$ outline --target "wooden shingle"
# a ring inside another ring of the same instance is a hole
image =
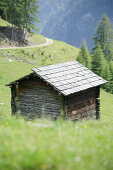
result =
[[[72,61],[70,62],[62,63],[54,65],[47,66],[45,67],[37,68],[33,69],[34,72],[43,79],[53,86],[58,90],[64,95],[66,96],[82,90],[86,90],[86,89],[102,85],[103,84],[107,83],[108,82],[91,71],[89,70],[78,62],[76,61]]]

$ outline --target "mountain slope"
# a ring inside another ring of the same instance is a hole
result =
[[[56,0],[53,4],[52,0],[48,0],[44,7],[44,12],[42,9],[42,2],[40,5],[40,19],[42,22],[42,26],[41,33],[51,38],[67,42],[68,43],[75,46],[80,47],[81,44],[84,39],[87,43],[89,48],[91,48],[93,44],[92,37],[97,24],[100,19],[101,16],[105,13],[109,16],[112,22],[113,20],[113,15],[112,11],[113,5],[113,1],[111,0],[92,0],[94,1],[88,0],[69,0],[67,3],[66,1],[64,7],[58,8],[57,11],[54,7],[55,5],[57,6],[61,4],[60,2]],[[49,16],[46,21],[44,24],[45,18],[42,16],[47,13],[46,9],[48,9],[49,6],[49,8],[48,12]]]
[[[39,45],[45,43],[46,41],[45,37],[39,34],[32,33],[28,33],[27,31],[27,35],[25,39],[25,43],[22,42],[24,41],[20,42],[19,42],[17,37],[17,40],[13,40],[12,42],[11,37],[12,31],[10,27],[12,27],[12,25],[8,22],[0,18],[0,48],[5,47],[11,47],[11,46],[13,47],[18,46],[16,47],[20,46],[18,47],[23,46],[30,46]],[[19,33],[15,33],[15,36],[19,35],[17,34]]]
[[[38,66],[67,61],[76,59],[77,54],[79,50],[63,42],[55,41],[52,45],[46,47],[27,49],[0,50],[0,140],[0,145],[3,147],[0,147],[0,169],[6,169],[10,170],[21,169],[26,169],[53,170],[63,170],[61,169],[69,170],[69,169],[73,170],[78,169],[76,170],[86,169],[90,169],[95,170],[95,168],[100,170],[113,169],[113,134],[112,136],[113,128],[113,111],[112,107],[113,95],[101,90],[101,121],[97,120],[84,121],[80,122],[72,122],[65,120],[49,121],[51,120],[43,120],[27,121],[19,117],[11,116],[11,110],[10,105],[11,97],[10,88],[5,86],[9,82],[14,80],[31,72],[31,69]]]
[[[3,147],[0,147],[0,169],[6,169],[10,170],[21,169],[38,169],[42,170],[51,169],[60,170],[64,169],[69,170],[69,169],[74,170],[76,166],[77,170],[86,169],[90,169],[95,170],[95,168],[100,170],[113,169],[113,134],[112,136],[113,128],[113,111],[112,107],[113,95],[105,92],[101,90],[101,121],[92,120],[88,121],[85,120],[81,122],[72,122],[65,120],[50,121],[46,120],[29,121],[11,116],[10,102],[11,98],[10,93],[10,88],[5,86],[8,82],[16,79],[29,73],[31,68],[36,66],[20,61],[13,60],[12,62],[10,58],[6,58],[4,55],[0,55],[0,119],[0,145]]]
[[[9,116],[10,114],[10,88],[9,88],[5,86],[6,84],[19,78],[26,75],[26,74],[30,73],[32,68],[39,67],[45,65],[53,64],[67,61],[74,60],[78,54],[79,50],[78,49],[67,44],[63,42],[55,41],[52,45],[45,47],[38,48],[24,49],[18,49],[4,50],[0,50],[0,117],[3,116]],[[101,106],[102,118],[105,119],[110,119],[113,113],[112,110],[112,101],[113,95],[105,92],[102,89],[101,94]]]
[[[71,0],[54,0],[54,4],[52,0],[40,0],[39,3],[39,7],[40,13],[38,14],[40,19],[40,24],[38,24],[38,28],[39,27],[41,32],[45,30],[47,32],[51,32],[51,30],[53,27],[54,26],[55,26],[57,21],[59,21],[60,17],[59,19],[60,14],[62,16],[65,11],[65,9],[69,4]],[[45,25],[48,25],[48,21],[49,23],[49,27]]]

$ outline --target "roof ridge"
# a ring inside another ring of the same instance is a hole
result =
[[[74,93],[98,86],[99,86],[108,82],[102,78],[78,62],[74,60],[72,61],[71,61],[63,63],[58,63],[54,65],[44,66],[45,67],[36,68],[32,69],[33,73],[34,73],[44,81],[48,83],[48,84],[52,86],[59,92],[66,96],[67,96]],[[19,81],[23,79],[20,79],[16,81]],[[12,82],[11,84],[13,84]],[[10,85],[9,83],[8,85]]]
[[[79,63],[75,60],[73,60],[66,62],[62,63],[58,63],[50,65],[38,67],[37,68],[33,68],[35,69],[48,68],[53,66],[64,65],[68,63]]]

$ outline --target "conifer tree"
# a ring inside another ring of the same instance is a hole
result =
[[[25,28],[28,30],[34,29],[37,30],[37,29],[34,24],[34,22],[39,22],[38,17],[38,15],[37,17],[39,11],[38,8],[38,0],[3,0],[1,1],[0,2],[0,11],[1,9],[6,16],[7,16],[7,20],[11,23],[12,23],[12,27],[17,26]]]
[[[0,1],[0,9],[2,12],[4,18],[7,22],[8,9],[9,9],[8,2],[7,0],[4,0]]]
[[[83,40],[82,45],[80,49],[79,56],[78,54],[77,61],[79,62],[85,66],[90,69],[91,67],[91,60],[90,53],[89,53],[85,40],[84,42]]]
[[[103,76],[101,76],[109,82],[103,86],[105,88],[107,88],[105,89],[109,92],[112,92],[112,88],[111,90],[112,86],[112,80],[111,82],[112,76],[110,72],[109,64],[107,62],[106,65],[103,67],[105,67]]]
[[[103,76],[105,68],[104,65],[105,67],[105,62],[104,55],[101,48],[100,44],[98,43],[93,52],[92,57],[92,71],[99,75],[99,76]]]
[[[113,61],[110,61],[109,65],[111,74],[113,75]]]
[[[105,57],[107,58],[105,59],[112,60],[113,58],[113,31],[112,26],[110,20],[107,16],[107,15],[104,14],[101,19],[96,29],[95,34],[93,38],[94,40],[95,45],[94,49],[97,45],[97,43],[100,43],[101,47]]]
[[[111,78],[110,82],[111,88],[110,86],[112,94],[113,92],[113,62],[112,60],[109,64],[110,74],[111,72]]]
[[[106,61],[106,64],[104,61],[104,69],[102,73],[102,77],[108,81],[112,80],[111,79],[111,75],[109,65]]]
[[[35,29],[37,31],[39,30],[35,27],[34,22],[39,22],[38,16],[37,15],[39,11],[38,8],[39,8],[38,5],[38,0],[22,0],[22,6],[23,20],[23,27],[27,29],[28,30]]]

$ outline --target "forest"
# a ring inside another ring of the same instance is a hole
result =
[[[33,29],[38,30],[34,23],[37,22],[39,22],[38,15],[39,10],[38,9],[38,1],[36,0],[4,0],[0,1],[0,16],[7,21],[9,21],[12,25],[12,27],[19,26],[17,27],[22,27],[24,30],[24,27],[27,31],[31,31]]]
[[[80,63],[84,65],[90,69],[95,73],[107,80],[108,82],[107,84],[102,87],[105,88],[107,92],[109,92],[113,93],[113,30],[112,25],[109,18],[104,14],[101,18],[100,22],[99,22],[97,27],[95,31],[94,38],[93,36],[94,44],[94,48],[93,46],[92,51],[90,54],[89,52],[85,41],[83,41],[80,51],[79,55],[78,55],[77,59]]]

